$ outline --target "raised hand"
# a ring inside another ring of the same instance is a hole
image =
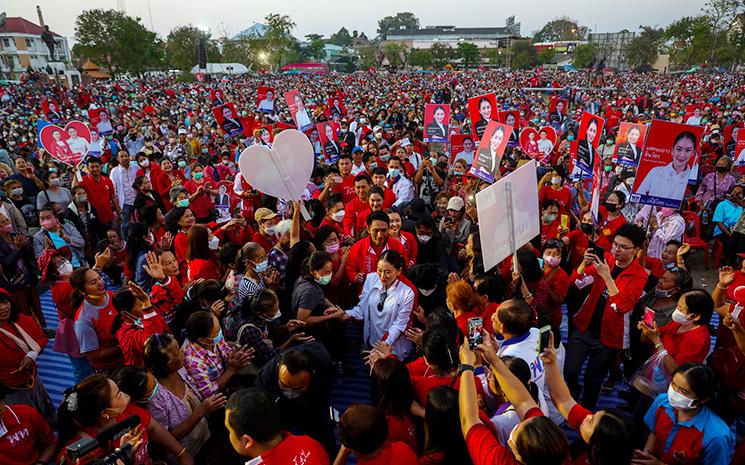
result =
[[[159,258],[155,254],[154,252],[149,252],[146,256],[146,264],[142,266],[148,274],[156,281],[165,281],[166,276]]]

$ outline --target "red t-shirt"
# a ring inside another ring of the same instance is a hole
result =
[[[359,198],[355,198],[346,204],[345,205],[345,215],[343,221],[343,231],[345,235],[358,237],[359,233],[366,229],[366,218],[372,212],[368,203],[360,201]]]
[[[208,192],[203,192],[189,202],[189,207],[196,218],[205,218],[210,215],[210,211],[215,205],[212,197]],[[198,187],[202,186],[205,188],[212,188],[212,184],[208,181],[204,181],[200,184],[195,183],[193,180],[189,180],[183,185],[190,195],[194,195],[197,191]]]
[[[19,387],[26,387],[32,378],[32,374],[25,371],[19,371],[18,367],[25,356],[27,351],[18,346],[12,339],[3,333],[0,333],[0,383],[12,388]],[[23,314],[19,314],[15,324],[8,321],[0,325],[0,329],[3,329],[22,341],[25,341],[15,326],[16,325],[25,331],[33,340],[37,342],[42,349],[47,345],[48,340],[35,320],[31,317]]]
[[[33,407],[23,404],[5,405],[0,418],[7,431],[0,439],[0,456],[4,465],[25,465],[35,463],[39,458],[39,453],[51,444],[56,444],[55,434],[41,414]]]
[[[342,195],[343,201],[345,204],[349,202],[354,199],[356,195],[354,191],[354,176],[350,175],[344,179],[341,183],[333,189],[333,193],[341,193]]]
[[[490,430],[482,422],[471,427],[466,435],[465,441],[474,465],[518,465],[519,463],[514,456],[509,448],[500,444],[498,440]],[[526,412],[524,420],[544,415],[538,408],[534,408]]]
[[[544,224],[542,221],[540,226],[541,236],[541,240],[544,245],[546,241],[550,239],[556,239],[558,235],[558,230],[561,225],[560,221],[558,218],[549,224]]]
[[[398,442],[402,442],[409,446],[412,450],[416,450],[417,444],[416,427],[410,415],[404,414],[403,418],[392,415],[386,415],[388,426],[388,436],[387,441],[391,443]]]
[[[144,315],[142,320],[143,326],[139,327],[131,323],[124,323],[117,332],[116,336],[122,351],[125,366],[131,366],[144,367],[144,348],[147,338],[155,334],[170,333],[171,331],[167,323],[163,317],[155,311],[151,311],[151,313]]]
[[[263,465],[288,465],[292,464],[315,465],[328,465],[330,462],[326,451],[317,441],[307,436],[302,436],[284,435],[283,441],[270,450],[260,455],[259,463]]]
[[[462,313],[456,317],[456,324],[458,328],[461,332],[464,338],[468,336],[468,319],[478,316],[476,312],[472,311],[467,311]]]
[[[571,204],[571,191],[569,188],[562,186],[559,190],[555,189],[551,186],[546,186],[541,189],[539,199],[539,204],[542,205],[547,200],[556,200],[559,204],[559,214],[568,214]]]
[[[651,257],[647,256],[645,259],[645,268],[650,271],[651,275],[658,279],[663,275],[666,270],[660,259],[655,257]]]
[[[392,442],[384,445],[377,455],[372,458],[364,459],[357,456],[357,463],[361,465],[418,465],[418,459],[416,455],[409,446],[402,442]],[[288,464],[293,462],[287,462]]]
[[[569,277],[565,271],[560,268],[556,268],[555,271],[550,272],[551,274],[550,278],[546,283],[551,292],[561,297],[561,301],[563,302],[567,295],[569,289],[570,283]],[[558,328],[561,324],[563,315],[562,313],[561,304],[553,306],[550,302],[545,306],[550,316],[552,326]],[[544,276],[548,276],[544,269]]]
[[[272,241],[266,236],[259,232],[255,232],[252,238],[252,242],[256,242],[259,243],[267,254],[270,252],[273,247]]]
[[[222,276],[212,260],[208,259],[195,259],[187,264],[187,278],[186,282],[187,284],[198,279],[214,279],[219,280]]]
[[[589,246],[589,238],[580,230],[572,230],[567,235],[568,239],[569,237],[570,261],[573,270],[576,270],[580,263],[583,261],[585,252]],[[609,252],[611,248],[611,244],[604,237],[600,236],[595,241],[596,245],[603,248],[607,252]]]
[[[626,218],[621,214],[616,218],[609,221],[607,218],[608,213],[605,207],[600,207],[599,211],[604,219],[603,223],[598,225],[597,230],[598,234],[605,238],[610,242],[612,242],[619,227],[627,223]]]
[[[580,433],[580,427],[587,417],[593,413],[586,409],[579,404],[575,404],[570,411],[567,420],[567,425],[578,433]],[[571,462],[575,465],[590,465],[587,457],[587,453],[585,450]]]
[[[481,315],[484,327],[492,333],[492,326],[493,316],[496,312],[499,306],[499,303],[490,303],[481,313]]]
[[[660,328],[660,338],[669,355],[673,357],[677,365],[679,366],[687,362],[702,363],[708,354],[710,347],[710,335],[706,326],[702,326],[683,333],[676,333],[681,326],[681,324],[671,321]]]
[[[111,199],[114,188],[112,181],[106,176],[102,175],[97,182],[92,176],[85,175],[79,185],[85,189],[88,199],[88,201],[95,210],[101,223],[108,223],[114,220],[114,211],[111,203]]]
[[[413,377],[412,375],[411,380],[415,398],[421,405],[426,407],[426,401],[429,392],[433,389],[440,386],[452,386],[454,390],[459,390],[460,380],[460,376],[455,376],[455,382],[453,385],[453,376],[429,376]],[[484,392],[483,387],[478,378],[474,378],[475,387],[479,396],[484,397]]]

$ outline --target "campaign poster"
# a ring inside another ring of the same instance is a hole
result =
[[[599,208],[601,193],[601,157],[595,157],[592,174],[591,196],[590,207],[591,217],[594,223],[597,227],[598,221]]]
[[[275,88],[266,86],[258,86],[257,91],[256,103],[257,107],[257,111],[263,113],[274,113],[275,109],[275,102],[274,98],[275,94]]]
[[[42,128],[39,134],[39,138],[42,146],[51,156],[61,162],[70,166],[76,166],[80,164],[88,152],[91,140],[91,134],[89,128],[81,121],[72,121],[66,124],[64,128],[53,124],[47,125]]]
[[[513,253],[510,237],[514,238],[514,248],[518,249],[540,233],[540,216],[537,184],[536,163],[532,160],[485,189],[475,194],[476,205],[478,214],[481,246],[483,253],[484,270],[488,271]],[[509,214],[513,217],[512,230],[510,227]],[[510,190],[505,189],[509,182]],[[511,192],[511,199],[508,199],[509,192]]]
[[[615,141],[615,150],[612,159],[614,163],[627,166],[634,167],[638,166],[642,151],[647,130],[647,126],[642,124],[627,122],[621,122]]]
[[[498,112],[498,121],[514,128],[507,145],[509,149],[519,146],[519,130],[521,122],[520,119],[520,114],[519,110],[511,110],[505,111]]]
[[[223,134],[230,136],[234,136],[243,133],[244,129],[233,104],[231,103],[227,103],[220,106],[214,107],[212,110],[215,120],[222,130]]]
[[[723,140],[724,154],[730,158],[734,160],[738,152],[736,152],[736,141],[739,135],[740,130],[742,129],[744,124],[743,122],[738,122],[740,123],[735,123],[725,126],[723,132]]]
[[[211,101],[212,103],[212,107],[217,107],[223,105],[228,102],[225,97],[222,89],[211,89],[210,94]]]
[[[595,163],[595,158],[599,156],[597,149],[604,124],[604,119],[590,113],[584,112],[581,118],[577,138],[578,141],[576,151],[572,152],[571,156],[575,159],[577,167],[584,172],[592,174]]]
[[[698,162],[698,154],[703,132],[701,127],[659,120],[653,120],[651,124],[637,170],[630,200],[634,202],[661,207],[680,208],[692,169]]]
[[[535,128],[529,127],[520,131],[519,139],[520,145],[523,151],[531,157],[535,159],[539,157],[539,152],[537,140],[538,138],[538,132]]]
[[[549,126],[543,126],[538,131],[538,138],[537,142],[538,154],[536,160],[540,163],[546,165],[551,165],[552,157],[552,153],[557,144],[558,136],[554,128]]]
[[[451,136],[450,142],[451,146],[450,151],[451,154],[450,161],[451,166],[456,160],[461,159],[465,160],[469,168],[473,163],[476,145],[473,134],[464,134]]]
[[[109,112],[104,108],[97,108],[95,109],[88,110],[88,115],[92,128],[95,128],[99,135],[106,136],[112,134],[113,128]]]
[[[313,124],[304,105],[302,97],[298,90],[292,90],[285,93],[285,98],[296,126],[301,132],[305,132],[312,128]]]
[[[735,153],[737,154],[737,158],[735,160],[735,166],[745,166],[745,131],[740,130],[737,134],[737,138],[735,143],[736,147]]]
[[[551,126],[556,128],[562,126],[565,122],[568,106],[568,100],[564,99],[556,98],[552,98],[549,103],[549,117],[548,119]]]
[[[105,139],[100,136],[96,130],[91,128],[90,131],[90,142],[88,151],[88,155],[99,158],[103,155]]]
[[[50,122],[54,123],[58,123],[63,120],[62,113],[58,104],[56,101],[57,100],[50,99],[42,101],[42,109],[45,119]]]
[[[685,108],[685,112],[683,122],[688,125],[701,125],[702,110],[702,106],[695,104],[688,104]]]
[[[343,99],[339,96],[335,96],[328,98],[327,105],[330,116],[334,117],[338,116],[340,118],[346,116],[346,110],[344,106]]]
[[[273,142],[273,125],[264,125],[259,128],[258,140],[255,140],[255,143],[265,145],[270,147]]]
[[[428,104],[425,106],[424,125],[424,142],[446,142],[449,134],[450,106],[445,104]]]
[[[338,143],[338,138],[332,122],[323,122],[321,123],[317,123],[316,128],[319,135],[319,140],[327,163],[332,164],[337,162],[341,154],[341,149]]]
[[[492,120],[487,126],[476,154],[476,158],[473,165],[470,170],[470,173],[489,183],[493,183],[495,179],[499,177],[499,172],[502,156],[506,148],[508,140],[513,128],[504,124]]]
[[[467,104],[468,112],[472,125],[472,133],[476,135],[476,140],[480,141],[488,124],[492,121],[498,121],[498,109],[496,101],[496,95],[491,93],[469,98]]]
[[[224,223],[232,219],[231,210],[231,205],[232,201],[230,193],[232,192],[233,182],[229,181],[219,181],[217,186],[218,194],[215,198],[215,207],[217,214],[216,223]]]

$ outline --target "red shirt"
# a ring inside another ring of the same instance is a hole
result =
[[[567,425],[578,433],[580,433],[580,427],[583,422],[592,412],[586,409],[579,404],[575,404],[570,410],[567,420]],[[575,465],[588,465],[589,463],[587,456],[587,452],[585,451],[575,458],[572,463]]]
[[[581,230],[577,229],[569,232],[566,237],[569,239],[569,256],[572,269],[576,270],[584,258],[584,254],[589,246],[589,239]],[[603,248],[606,251],[610,251],[611,245],[608,240],[601,236],[600,236],[595,241],[596,245]]]
[[[651,257],[647,256],[645,259],[645,268],[650,271],[650,275],[651,275],[658,279],[663,275],[666,270],[660,259],[655,257]]]
[[[354,189],[354,176],[350,175],[342,180],[341,184],[334,187],[333,192],[342,194],[343,201],[345,204],[353,200],[356,196]]]
[[[343,221],[343,231],[345,235],[350,236],[358,237],[360,232],[366,230],[366,218],[372,212],[368,203],[360,201],[359,198],[355,198],[346,204],[345,205],[345,215]]]
[[[378,259],[383,252],[389,249],[397,251],[403,256],[405,261],[409,261],[405,250],[399,241],[390,237],[385,245],[381,247],[373,247],[369,237],[365,237],[354,243],[349,251],[346,262],[345,271],[347,278],[351,283],[355,283],[355,279],[358,273],[362,273],[366,275],[370,273],[376,272]]]
[[[142,320],[143,326],[139,327],[132,323],[124,323],[119,329],[116,334],[117,339],[121,348],[124,358],[124,366],[131,366],[144,367],[144,346],[147,338],[154,334],[167,333],[171,332],[166,322],[161,315],[154,311],[144,315]]]
[[[621,214],[616,218],[609,221],[607,218],[608,213],[605,207],[600,207],[599,211],[604,219],[603,225],[598,224],[597,230],[598,234],[607,239],[610,244],[613,240],[619,227],[627,223],[626,218]]]
[[[409,257],[408,266],[414,266],[416,263],[418,252],[418,244],[416,240],[412,234],[406,231],[400,231],[400,236],[399,241],[405,249],[408,256]]]
[[[151,303],[156,312],[162,316],[169,323],[174,317],[174,307],[182,301],[185,293],[179,281],[177,276],[167,277],[165,283],[157,283],[152,286],[151,293]]]
[[[51,291],[52,299],[56,306],[58,314],[58,318],[61,320],[64,318],[74,319],[77,310],[72,303],[72,298],[74,294],[74,290],[68,281],[57,281],[51,284]]]
[[[101,175],[97,182],[91,175],[85,175],[79,185],[85,189],[87,195],[88,201],[95,210],[101,223],[108,223],[114,220],[114,213],[111,200],[114,190],[114,186],[110,179],[106,176]]]
[[[468,330],[468,319],[478,316],[476,312],[472,311],[465,311],[455,318],[457,327],[463,335],[463,337],[467,337],[469,333]]]
[[[214,279],[218,280],[221,278],[221,274],[211,259],[194,259],[187,264],[187,277],[186,282],[187,284],[198,279]]]
[[[361,465],[418,465],[418,459],[416,455],[408,445],[402,442],[394,442],[385,444],[376,456],[365,460],[357,455],[357,463]]]
[[[460,382],[460,376],[431,376],[412,377],[411,380],[415,398],[422,406],[426,407],[426,403],[429,392],[433,389],[440,386],[452,386],[455,390],[459,390]],[[474,377],[474,381],[478,396],[484,397],[484,392],[483,387],[479,379]],[[452,356],[457,357],[457,353]]]
[[[562,303],[565,299],[569,290],[570,282],[569,277],[564,270],[558,267],[545,274],[545,268],[544,271],[544,276],[547,280],[546,284],[550,290],[552,292],[561,298]],[[551,305],[549,297],[549,301],[546,305],[546,310],[548,311],[551,321],[551,326],[555,328],[560,327],[563,315],[560,302],[558,305]]]
[[[669,355],[673,357],[677,365],[679,366],[687,362],[702,363],[705,359],[709,352],[710,346],[710,335],[706,326],[701,326],[686,332],[680,333],[676,332],[682,326],[674,321],[671,321],[660,328],[660,338]]]
[[[388,436],[387,441],[390,443],[399,442],[404,443],[410,447],[413,451],[417,449],[417,442],[416,427],[410,415],[404,413],[403,417],[399,417],[392,415],[386,415],[388,426]]]
[[[481,313],[482,320],[485,328],[491,332],[492,326],[493,316],[496,312],[499,306],[499,303],[490,303]]]
[[[11,387],[27,387],[32,378],[32,374],[25,371],[17,371],[21,362],[26,355],[27,351],[18,346],[12,339],[3,333],[0,333],[0,382],[6,386]],[[19,314],[14,326],[10,321],[0,324],[0,328],[6,331],[22,341],[25,341],[15,326],[16,325],[25,331],[33,340],[37,342],[42,349],[47,345],[48,340],[35,320],[31,317],[23,314]]]
[[[174,255],[179,265],[180,272],[182,276],[186,276],[187,265],[186,256],[186,252],[188,245],[188,233],[183,230],[179,230],[176,235],[174,239],[173,244]]]
[[[550,186],[545,186],[540,190],[539,203],[541,206],[547,200],[556,200],[559,204],[559,214],[568,214],[571,206],[571,190],[564,186],[557,190]]]
[[[189,207],[192,211],[195,217],[199,219],[205,218],[210,215],[210,211],[215,205],[212,196],[206,192],[202,192],[195,198],[189,202]],[[183,184],[190,195],[194,195],[199,187],[202,186],[205,188],[212,188],[211,182],[204,181],[200,184],[195,183],[192,179]]]
[[[541,240],[544,245],[546,241],[553,238],[553,239],[557,238],[558,234],[558,230],[561,225],[559,218],[558,218],[549,224],[544,224],[542,221],[540,226],[541,236]]]
[[[22,404],[5,405],[0,418],[7,431],[0,439],[0,456],[4,465],[26,465],[35,463],[39,458],[39,453],[50,445],[56,443],[56,436],[44,418],[37,410],[30,406]]]
[[[330,462],[326,451],[318,442],[307,436],[302,436],[284,435],[283,441],[270,450],[260,455],[260,460],[257,462],[263,465],[287,465],[292,464],[315,465],[328,465]]]
[[[252,238],[252,242],[255,242],[261,245],[267,255],[274,246],[272,241],[268,237],[263,234],[259,232],[255,232]]]
[[[466,434],[465,441],[474,465],[518,465],[519,463],[514,457],[509,447],[501,445],[498,440],[485,424],[481,423],[472,426]],[[534,408],[526,412],[524,420],[535,417],[544,416],[542,412],[538,408]]]

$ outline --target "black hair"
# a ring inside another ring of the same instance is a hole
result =
[[[524,386],[528,391],[533,399],[538,403],[541,395],[537,385],[531,381],[532,377],[532,372],[530,367],[526,361],[520,358],[511,356],[502,356],[500,359],[510,371]]]
[[[436,452],[442,452],[444,456],[443,463],[468,465],[473,463],[471,459],[463,436],[461,432],[458,397],[458,392],[453,388],[446,386],[438,386],[428,392],[425,413],[425,441],[423,450],[424,454],[430,454]]]
[[[535,254],[531,252],[523,250],[518,250],[517,255],[519,268],[522,279],[528,282],[532,282],[536,281],[542,277],[543,273],[538,260]]]
[[[494,303],[498,303],[504,300],[504,296],[506,291],[506,287],[500,277],[492,274],[479,274],[474,281],[474,289],[479,295],[486,296],[489,302]]]
[[[454,369],[458,364],[458,356],[456,348],[449,333],[441,329],[435,328],[428,328],[424,333],[422,337],[422,352],[428,363],[437,366],[440,370],[445,371]]]
[[[607,195],[615,195],[620,203],[619,208],[622,208],[626,203],[626,194],[623,192],[618,190],[614,190],[614,191]]]
[[[175,207],[170,210],[166,216],[166,229],[170,232],[175,235],[181,228],[178,223],[185,213],[190,207]]]
[[[331,255],[324,251],[319,251],[317,250],[310,255],[303,263],[303,271],[302,275],[306,280],[310,280],[312,282],[316,282],[312,276],[312,271],[317,271],[319,270],[328,263],[333,261]]]
[[[186,336],[192,343],[196,343],[201,338],[208,338],[214,327],[213,313],[205,311],[198,311],[191,314],[188,318],[185,325]]]
[[[674,146],[680,141],[687,138],[688,139],[692,141],[694,146],[694,151],[697,147],[697,137],[692,132],[688,131],[684,131],[677,135],[672,145]]]
[[[369,405],[361,404],[352,404],[342,415],[338,427],[339,435],[341,443],[350,450],[362,454],[370,454],[376,451],[382,447],[386,440],[388,435],[388,425],[386,417],[381,411]]]
[[[282,353],[279,359],[279,365],[284,366],[290,374],[295,375],[301,372],[305,372],[314,373],[315,369],[313,358],[307,353],[296,348],[292,348]]]
[[[241,249],[241,245],[232,242],[228,242],[219,249],[217,256],[220,263],[221,264],[228,267],[237,266],[241,260],[237,260],[239,253]]]
[[[646,234],[644,230],[640,227],[634,224],[629,223],[625,223],[619,227],[616,233],[616,236],[624,237],[628,239],[633,243],[634,247],[638,248],[642,247],[646,239]]]
[[[513,335],[521,335],[527,332],[532,325],[534,314],[530,306],[524,301],[516,299],[512,299],[501,303],[497,311],[499,321],[507,332]]]
[[[287,264],[285,268],[285,272],[286,294],[291,296],[297,279],[301,276],[303,269],[303,265],[305,261],[315,249],[314,244],[306,240],[301,240],[291,247],[288,257]]]
[[[541,205],[541,210],[545,210],[554,205],[557,209],[561,209],[560,208],[559,202],[554,199],[549,199],[544,201]]]
[[[699,320],[696,324],[707,326],[711,319],[714,309],[714,303],[713,299],[709,293],[702,289],[693,289],[684,293],[682,296],[685,301],[689,315],[690,314],[699,316]]]
[[[673,373],[671,379],[679,373],[685,377],[691,389],[696,396],[698,402],[702,400],[704,404],[718,392],[718,385],[716,375],[712,369],[701,363],[697,363],[687,362],[677,367]]]
[[[316,232],[313,239],[313,243],[317,250],[323,250],[324,246],[324,242],[333,234],[339,235],[338,229],[333,226],[329,225],[324,225],[319,228]]]
[[[11,308],[8,320],[12,322],[16,322],[21,312],[19,306],[9,292],[8,293],[0,292],[0,302],[8,302]]]
[[[256,388],[248,388],[237,391],[230,396],[226,405],[226,410],[230,412],[227,418],[230,426],[238,438],[245,435],[250,437],[258,443],[266,443],[281,435],[281,425],[279,407],[270,396],[263,391]]]
[[[145,238],[149,233],[149,227],[144,223],[137,222],[139,223],[134,223],[129,226],[127,241],[127,249],[126,262],[128,267],[132,274],[131,279],[133,279],[137,271],[136,262],[141,253],[146,253],[151,249]]]
[[[417,218],[416,226],[432,229],[433,231],[437,229],[435,221],[430,214],[426,213]]]
[[[597,422],[589,442],[588,458],[591,465],[628,465],[633,457],[637,435],[635,421],[619,409],[612,408],[603,410],[603,414]]]
[[[141,406],[145,403],[149,394],[147,387],[149,377],[147,372],[142,368],[133,366],[129,366],[118,369],[112,374],[111,378],[118,386],[120,390],[130,396],[132,402]]]
[[[412,283],[417,287],[421,289],[431,289],[437,286],[440,276],[439,266],[435,263],[423,263],[412,266],[408,271],[407,276]]]
[[[142,207],[139,211],[139,217],[140,221],[148,226],[154,226],[157,221],[158,206],[154,204],[150,204]]]
[[[144,347],[144,367],[153,374],[158,380],[166,377],[172,372],[168,365],[170,361],[165,349],[171,342],[177,340],[170,333],[152,334],[146,341]]]
[[[370,185],[372,185],[372,181],[370,177],[370,176],[365,173],[361,173],[357,175],[356,175],[354,179],[354,184],[356,184],[356,183],[364,180],[365,181]]]
[[[341,193],[336,193],[331,195],[327,198],[326,205],[326,209],[329,210],[337,204],[339,203],[343,203],[343,197]]]
[[[372,186],[369,192],[369,195],[376,194],[380,195],[381,199],[385,197],[383,188],[379,187],[381,186],[373,185],[375,186]]]
[[[380,255],[379,261],[383,261],[388,263],[392,265],[395,269],[403,271],[405,267],[405,261],[401,254],[394,250],[389,249],[384,252]]]
[[[391,415],[402,418],[408,414],[411,404],[414,399],[414,394],[408,369],[404,363],[394,358],[384,358],[377,361],[372,367],[370,385],[370,397],[373,405],[387,415]]]
[[[378,175],[387,176],[387,169],[383,167],[377,167],[372,170],[372,174],[374,175]]]

